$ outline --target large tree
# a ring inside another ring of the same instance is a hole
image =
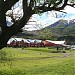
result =
[[[6,19],[6,12],[11,9],[14,5],[15,4],[20,0],[0,0],[0,26],[2,31],[0,35],[0,49],[6,46],[7,44],[7,42],[11,36],[12,36],[19,32],[20,29],[25,25],[26,25],[26,24],[32,15],[39,12],[41,13],[54,10],[59,11],[64,9],[64,7],[68,5],[74,7],[75,3],[74,5],[74,0],[24,0],[22,1],[23,7],[23,14],[22,18],[21,18],[18,20],[13,21],[13,25],[9,27],[7,26]]]

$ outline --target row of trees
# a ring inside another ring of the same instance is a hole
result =
[[[9,9],[10,11],[14,5],[19,1],[21,1],[19,0],[0,0],[0,25],[2,32],[1,30],[0,39],[0,49],[6,46],[7,42],[11,36],[12,36],[19,32],[21,28],[25,25],[26,25],[26,24],[32,15],[36,13],[41,13],[54,10],[59,11],[64,9],[66,5],[67,6],[68,5],[74,7],[75,3],[74,5],[74,0],[21,0],[22,1],[22,5],[23,9],[22,7],[23,11],[23,15],[20,19],[16,20],[17,19],[12,18],[13,22],[13,25],[9,27],[7,26],[6,19],[6,15],[7,17],[6,13]]]

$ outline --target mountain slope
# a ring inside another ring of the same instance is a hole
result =
[[[62,36],[66,35],[73,36],[75,35],[75,19],[72,20],[68,20],[70,21],[64,20],[60,20],[51,25],[48,26],[42,29],[33,31],[27,31],[23,32],[23,34],[26,33],[25,35],[28,34],[26,35],[28,36],[24,38],[31,38],[36,39],[34,38],[41,39],[53,39],[54,41],[54,37]],[[30,35],[32,34],[32,36],[33,37],[27,35]],[[56,40],[56,39],[55,38],[55,40]]]
[[[68,35],[70,34],[70,36],[72,32],[72,35],[75,35],[74,32],[75,34],[75,19],[71,20],[68,20],[70,21],[64,20],[60,20],[51,25],[50,25],[47,27],[45,28],[50,28],[51,32],[56,35],[60,36],[65,34]]]

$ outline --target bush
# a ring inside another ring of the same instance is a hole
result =
[[[3,50],[1,50],[0,53],[0,60],[5,60],[6,58],[7,53]]]
[[[54,50],[56,51],[51,51],[51,53],[66,53],[66,51],[60,50]]]
[[[66,53],[66,51],[61,51],[64,53]]]

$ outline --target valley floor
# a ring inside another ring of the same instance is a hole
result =
[[[73,50],[62,50],[57,53],[56,54],[57,50],[54,48],[50,48],[52,49],[45,47],[47,48],[23,48],[25,49],[19,48],[3,48],[0,52],[0,75],[74,75],[75,71],[75,51]],[[65,53],[62,52],[65,51]]]

